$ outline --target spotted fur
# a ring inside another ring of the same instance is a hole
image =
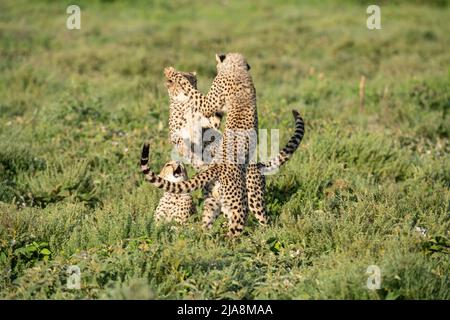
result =
[[[157,222],[166,221],[166,222],[173,221],[177,222],[181,224],[185,223],[187,220],[195,211],[192,197],[189,193],[177,194],[166,192],[160,200],[155,213],[155,219]],[[175,161],[171,161],[166,163],[159,175],[162,178],[175,183],[181,181],[185,181],[188,179],[186,170],[182,163]]]
[[[204,117],[202,113],[192,111],[193,102],[184,93],[179,83],[171,80],[166,68],[165,72],[167,80],[166,85],[168,92],[170,104],[169,107],[169,124],[170,142],[175,145],[179,153],[197,169],[204,168],[204,163],[202,157],[197,156],[196,150],[204,150],[209,147],[213,150],[215,145],[218,145],[219,141],[209,142],[204,142],[202,138],[205,130],[211,130],[211,133],[216,137],[221,135],[218,129],[223,115],[219,112],[208,118]],[[179,71],[178,73],[186,78],[195,89],[197,86],[197,78],[195,72],[183,72]]]
[[[201,173],[200,177],[195,176],[190,180],[191,184],[184,186],[180,186],[177,190],[177,186],[169,183],[165,183],[166,180],[146,177],[148,181],[154,183],[157,187],[174,192],[180,192],[185,188],[183,192],[187,193],[202,187],[204,188],[204,204],[203,223],[204,227],[209,228],[220,213],[222,208],[220,198],[220,183],[215,179],[217,170],[220,170],[220,168],[211,169]],[[296,124],[296,129],[289,141],[276,158],[264,163],[259,163],[255,166],[251,165],[250,168],[258,168],[264,174],[276,169],[289,160],[301,142],[304,132],[304,123],[298,111],[292,110]],[[141,163],[141,167],[144,174],[151,174],[148,165],[149,149],[149,145],[145,144],[143,148]],[[265,183],[265,178],[262,174],[262,179],[259,181],[250,181],[254,186],[259,183],[260,187],[252,188],[258,192],[264,193]],[[248,192],[248,197],[250,206],[255,205],[253,193]],[[208,174],[208,178],[204,177]]]
[[[300,143],[303,136],[304,125],[297,111],[293,111],[296,122],[296,131],[284,149],[273,159],[265,163],[249,164],[246,177],[248,204],[252,212],[264,211],[260,216],[264,218],[265,216],[264,210],[265,206],[264,200],[265,196],[265,174],[278,168],[290,158]],[[171,81],[170,73],[166,68],[165,73],[168,80],[166,85],[169,89],[170,107],[173,122],[169,121],[169,126],[171,131],[180,130],[181,127],[186,132],[196,131],[198,133],[202,133],[202,129],[206,129],[213,128],[216,137],[221,141],[221,134],[216,129],[218,125],[214,126],[210,124],[215,120],[216,124],[220,122],[220,118],[216,117],[210,118],[211,122],[202,120],[207,119],[201,114],[193,119],[189,117],[192,116],[193,100],[187,98],[177,81]],[[221,211],[220,198],[218,195],[218,181],[213,185],[207,185],[204,189],[204,201],[203,224],[205,228],[210,228],[218,215]],[[196,87],[197,79],[195,73],[189,73],[171,70],[171,72],[176,72],[184,76],[189,80],[193,87]],[[202,134],[192,135],[185,136],[184,144],[189,145],[194,138],[196,144],[202,144]],[[192,161],[193,157],[191,157],[191,162],[198,170],[198,166]],[[198,163],[205,165],[202,158]],[[202,151],[208,146],[204,144]],[[260,222],[265,223],[265,219]]]
[[[211,182],[218,183],[218,190],[220,205],[223,211],[228,218],[230,236],[235,236],[241,233],[247,217],[248,204],[261,223],[266,223],[263,194],[256,190],[264,190],[264,178],[257,165],[251,165],[247,171],[252,150],[247,133],[251,131],[256,132],[258,124],[256,109],[256,95],[252,80],[248,71],[250,67],[243,56],[239,54],[229,54],[221,56],[216,56],[218,73],[208,94],[204,96],[195,89],[187,79],[178,73],[172,68],[166,69],[166,74],[175,82],[179,83],[187,96],[195,102],[192,108],[194,112],[200,112],[206,117],[210,117],[217,112],[227,112],[224,134],[219,152],[221,161],[213,164],[206,170],[199,173],[188,181],[179,183],[172,183],[155,175],[147,166],[149,148],[148,144],[144,145],[141,167],[147,181],[152,183],[156,186],[170,192],[189,192],[205,186]],[[217,215],[217,204],[210,203],[205,201],[204,223],[208,224],[208,220]],[[247,181],[256,192],[247,191]],[[286,152],[294,146],[288,144]],[[303,137],[303,122],[300,118],[302,124],[301,135]],[[234,134],[243,130],[244,134]],[[284,156],[278,159],[283,160]]]

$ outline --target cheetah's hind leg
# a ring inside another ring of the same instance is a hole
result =
[[[218,215],[219,215],[221,211],[221,207],[219,201],[212,196],[210,194],[209,196],[205,198],[203,210],[203,214],[202,223],[203,228],[207,230],[211,228]]]
[[[266,214],[265,201],[264,194],[265,196],[265,176],[261,172],[256,165],[250,165],[247,170],[246,180],[248,201],[249,210],[253,213],[258,221],[262,225],[266,225],[268,221]]]

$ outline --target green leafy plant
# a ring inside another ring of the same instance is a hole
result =
[[[450,254],[450,239],[444,236],[436,236],[426,241],[422,244],[422,247],[425,253],[430,255],[436,253]]]

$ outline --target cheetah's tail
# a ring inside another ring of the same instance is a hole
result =
[[[206,170],[197,174],[189,180],[176,183],[166,180],[160,177],[151,170],[148,165],[149,157],[149,144],[145,143],[142,150],[141,161],[141,170],[145,176],[145,180],[151,183],[155,186],[167,192],[179,194],[182,193],[189,193],[195,190],[202,188],[210,181],[217,177],[217,170],[216,166],[212,165]]]
[[[300,144],[303,138],[304,134],[304,122],[298,111],[292,110],[293,115],[295,119],[295,132],[286,145],[278,155],[274,158],[266,162],[258,163],[258,167],[262,173],[267,173],[278,168],[290,159]]]

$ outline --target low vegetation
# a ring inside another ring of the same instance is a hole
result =
[[[449,233],[450,175],[449,140],[450,124],[450,9],[446,1],[381,1],[382,30],[367,30],[366,1],[267,1],[173,2],[77,1],[81,8],[81,30],[66,30],[66,4],[55,1],[0,1],[0,209],[0,299],[171,299],[450,299],[450,242]],[[172,65],[181,70],[197,70],[200,90],[206,92],[215,74],[215,52],[239,51],[248,57],[257,91],[260,128],[279,129],[282,145],[294,130],[290,109],[300,109],[307,125],[304,141],[292,160],[275,175],[268,177],[267,198],[271,226],[261,228],[252,216],[240,240],[228,241],[221,217],[210,232],[202,231],[199,223],[202,204],[200,192],[194,194],[198,212],[184,228],[173,225],[156,226],[152,216],[162,192],[143,181],[138,164],[142,143],[149,138],[152,145],[151,164],[156,170],[171,157],[168,136],[168,99],[164,86],[163,67]],[[368,290],[366,269],[373,264],[381,269],[381,288]],[[74,264],[81,269],[81,289],[67,288],[68,268]],[[358,84],[362,75],[366,77],[364,106],[360,108]]]

